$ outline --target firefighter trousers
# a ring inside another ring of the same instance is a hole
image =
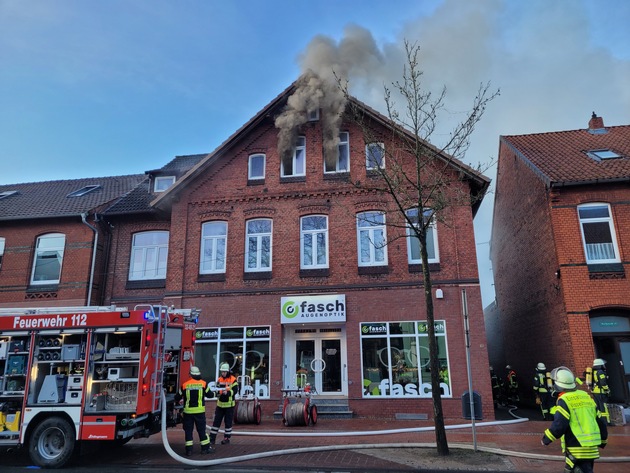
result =
[[[231,436],[232,432],[233,421],[234,411],[234,407],[225,408],[216,406],[215,411],[214,418],[212,427],[210,431],[210,443],[214,444],[219,431],[221,425],[223,421],[225,422],[224,433],[224,438],[229,440]]]
[[[189,414],[191,413],[184,413],[182,422],[185,435],[185,447],[187,452],[191,452],[193,447],[193,435],[195,428],[199,436],[202,451],[207,451],[209,448],[210,440],[208,435],[206,432],[206,418],[205,413]]]

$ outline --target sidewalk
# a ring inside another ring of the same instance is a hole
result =
[[[447,458],[437,456],[432,421],[390,420],[360,418],[339,420],[320,418],[317,426],[299,427],[284,427],[280,421],[265,417],[260,425],[235,425],[231,445],[217,445],[215,454],[203,456],[198,453],[184,460],[190,466],[204,466],[213,471],[240,471],[268,469],[278,471],[330,471],[334,469],[346,471],[412,471],[425,468],[437,470],[534,472],[539,473],[562,471],[563,459],[559,441],[547,447],[540,444],[541,435],[551,422],[523,420],[497,413],[497,418],[511,418],[510,423],[477,421],[475,428],[477,451],[474,451],[472,427],[454,428],[471,422],[467,420],[447,421],[447,438],[451,454]],[[630,471],[630,425],[610,427],[608,446],[601,452],[602,458],[596,462],[596,473],[616,473],[620,471]],[[149,439],[135,440],[122,449],[135,450],[137,463],[159,466],[186,465],[169,456],[162,444],[162,438],[158,435]],[[183,432],[179,429],[168,429],[167,434],[168,441],[176,454],[182,454]],[[206,465],[194,463],[198,461],[213,462]]]

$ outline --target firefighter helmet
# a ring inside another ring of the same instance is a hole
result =
[[[541,371],[545,371],[546,369],[546,368],[545,364],[541,362],[537,364],[537,370]]]
[[[201,372],[200,369],[196,366],[191,366],[190,371],[190,375],[193,376],[201,376]]]
[[[576,384],[574,375],[569,368],[562,366],[552,370],[551,374],[551,378],[554,384],[554,388],[558,391],[571,390],[576,388]]]
[[[508,364],[505,369],[507,370],[511,370],[512,369],[510,365]]]
[[[230,367],[229,367],[228,363],[222,363],[220,366],[220,371],[226,371],[226,372],[230,371]]]
[[[598,358],[593,361],[593,365],[594,367],[599,366],[603,366],[606,364],[605,360],[601,359],[602,358]]]

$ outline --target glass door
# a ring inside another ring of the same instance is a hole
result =
[[[308,333],[295,339],[295,355],[294,360],[297,386],[302,388],[304,383],[308,383],[314,388],[316,393],[322,395],[347,395],[347,382],[345,374],[346,366],[344,347],[345,341],[336,333],[332,336],[321,333]]]

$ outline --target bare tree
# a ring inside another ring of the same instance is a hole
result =
[[[351,121],[360,125],[366,144],[372,179],[353,182],[356,187],[389,196],[393,204],[386,225],[400,228],[393,238],[414,238],[418,239],[422,266],[422,279],[427,318],[431,382],[437,449],[439,455],[449,455],[441,398],[438,352],[434,323],[434,305],[427,247],[427,237],[431,227],[438,221],[449,224],[448,209],[458,206],[472,206],[482,199],[487,187],[476,188],[468,183],[481,175],[481,165],[476,170],[460,161],[465,155],[476,124],[480,121],[489,102],[499,95],[499,90],[491,91],[489,83],[481,84],[472,105],[462,121],[456,124],[443,145],[437,146],[431,142],[431,136],[435,133],[439,123],[440,112],[444,109],[446,93],[445,87],[437,96],[423,89],[423,74],[419,61],[419,46],[405,41],[406,59],[402,80],[392,83],[393,89],[385,87],[386,120],[376,126],[374,120],[379,114],[365,112],[370,108],[348,95],[347,83],[337,80],[349,103],[346,109]],[[392,97],[392,89],[403,98],[403,110],[399,111]],[[371,143],[383,142],[394,145],[369,147]]]

